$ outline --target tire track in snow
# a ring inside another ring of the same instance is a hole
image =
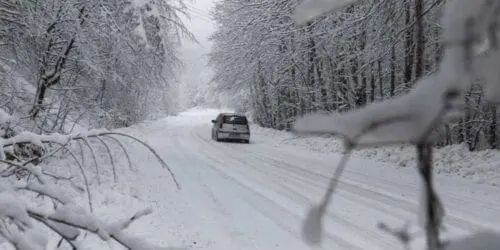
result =
[[[271,150],[265,153],[254,151],[246,145],[238,147],[234,144],[230,144],[226,145],[218,143],[218,145],[226,150],[233,151],[237,150],[244,151],[243,159],[239,157],[240,153],[231,152],[228,154],[222,154],[221,157],[231,157],[237,161],[241,161],[243,163],[265,175],[272,173],[268,167],[265,171],[258,170],[254,165],[263,165],[274,168],[274,177],[284,179],[283,176],[291,177],[295,181],[293,185],[285,185],[292,190],[295,185],[309,186],[316,187],[316,191],[324,191],[324,186],[317,183],[327,183],[329,177],[326,176],[310,169],[305,169],[297,165],[293,165],[286,162],[281,158],[270,154]],[[418,211],[418,204],[396,196],[371,190],[368,186],[357,182],[345,181],[340,181],[339,192],[337,195],[342,195],[342,192],[349,192],[351,201],[357,201],[361,206],[375,208],[381,212],[394,214],[397,207],[398,211],[398,217],[403,221],[407,219],[411,214],[416,215]],[[445,218],[445,222],[448,226],[465,231],[485,229],[480,225],[449,213]],[[200,135],[199,130],[193,130],[191,136],[196,137],[199,142],[210,144],[208,147],[215,145],[211,141]],[[249,156],[258,161],[250,164],[244,162]],[[375,230],[375,228],[371,228],[368,230]],[[270,161],[275,164],[269,164]]]
[[[314,201],[302,192],[298,192],[294,186],[287,186],[275,184],[276,179],[282,179],[283,175],[279,176],[273,175],[271,176],[266,172],[259,172],[257,177],[250,177],[247,167],[252,167],[253,163],[242,162],[240,158],[234,157],[238,154],[234,151],[229,154],[220,153],[225,151],[214,150],[207,152],[207,148],[205,145],[203,152],[198,151],[215,162],[217,166],[225,165],[232,167],[224,170],[216,167],[218,171],[222,171],[226,175],[231,174],[240,176],[232,178],[241,183],[245,179],[254,184],[252,189],[256,189],[256,186],[263,187],[267,187],[265,193],[269,193],[269,190],[273,190],[277,195],[284,196],[289,200],[293,201],[301,207],[306,209]],[[366,238],[361,238],[361,235],[372,239],[373,242],[382,243],[380,238],[388,238],[380,249],[386,249],[390,246],[394,249],[400,249],[400,244],[391,237],[376,231],[376,227],[361,227],[355,224],[335,213],[329,212],[329,216],[328,220],[333,224],[338,224],[341,226],[331,230],[325,230],[330,238],[334,237],[336,242],[341,241],[345,242],[342,249],[351,249],[356,246],[349,242],[358,242],[362,240],[366,241]],[[344,238],[346,233],[340,229],[351,231],[351,236],[357,239],[348,242],[334,233],[341,233]],[[305,211],[303,211],[297,219],[300,223],[304,217]],[[239,171],[235,168],[237,165],[240,170],[242,167],[248,171]],[[300,229],[301,224],[297,224],[295,228]],[[267,177],[265,181],[263,178],[269,175],[271,178]],[[229,173],[236,171],[238,173]]]
[[[302,159],[289,155],[279,157],[270,153],[276,153],[280,152],[273,148],[267,148],[263,147],[266,150],[256,150],[262,147],[251,147],[238,147],[238,151],[245,151],[246,156],[251,156],[265,164],[269,161],[273,162],[277,165],[270,165],[287,170],[281,174],[289,175],[292,171],[295,178],[307,182],[311,185],[321,188],[325,188],[318,185],[318,183],[327,183],[330,177],[315,171],[311,168],[306,168],[300,167],[308,164]],[[373,187],[347,178],[340,180],[339,191],[344,191],[352,194],[351,198],[358,199],[362,197],[373,202],[370,206],[377,204],[391,204],[391,212],[395,206],[403,211],[410,211],[416,215],[418,212],[418,205],[415,199],[411,199],[395,195],[388,192],[372,191]],[[466,220],[460,216],[448,213],[445,218],[445,223],[457,229],[468,231],[472,230],[477,231],[485,228],[481,224]],[[199,129],[193,131],[192,136],[206,143],[211,143],[201,134]],[[459,203],[464,201],[451,194],[451,198]],[[401,183],[393,182],[391,186],[395,186],[402,187]],[[492,207],[498,207],[497,203],[492,203]],[[325,164],[320,161],[315,164]],[[307,161],[314,161],[314,159],[307,159]],[[306,174],[310,178],[303,178]],[[295,162],[295,165],[288,163],[289,162]],[[367,178],[365,174],[361,177]],[[301,161],[303,164],[296,164]],[[312,177],[316,181],[311,181]],[[415,191],[419,192],[419,188]],[[290,159],[286,161],[283,159]],[[387,181],[382,179],[381,181]]]
[[[290,211],[290,207],[305,207],[290,202],[292,200],[289,195],[285,201],[282,196],[288,192],[281,187],[282,192],[276,192],[280,187],[272,184],[273,180],[272,178],[265,181],[262,180],[262,176],[254,177],[250,177],[248,173],[234,172],[230,168],[222,169],[220,166],[230,167],[235,166],[230,164],[227,160],[232,158],[222,155],[215,156],[215,152],[209,152],[207,147],[201,147],[192,145],[190,148],[196,147],[197,153],[204,156],[208,166],[221,175],[229,179],[236,184],[241,186],[254,195],[247,196],[247,202],[257,210],[270,219],[284,230],[288,232],[301,241],[301,236],[299,231],[300,227],[300,223],[290,225],[290,221],[301,222],[303,218],[303,211]],[[325,242],[328,247],[335,246],[345,249],[364,249],[335,235],[327,234]],[[280,211],[280,213],[276,213],[272,211],[274,209],[266,209],[266,207],[257,206],[254,204],[262,204],[262,202],[269,204],[269,206]],[[281,218],[285,213],[290,220],[284,220]],[[289,204],[285,206],[275,201],[279,200],[283,203]],[[267,196],[271,193],[274,193],[272,198]],[[254,202],[248,202],[248,199],[256,201]],[[292,228],[297,230],[291,230]]]
[[[417,215],[419,207],[415,199],[412,200],[404,198],[385,192],[374,191],[370,189],[370,186],[348,178],[343,178],[345,179],[340,181],[339,190],[340,192],[345,191],[351,193],[353,197],[351,198],[361,197],[372,201],[371,205],[375,205],[378,204],[383,206],[390,204],[392,213],[394,207],[400,208],[404,211],[409,211]],[[321,188],[318,182],[327,183],[330,177],[326,176],[311,169],[306,169],[299,166],[302,164],[294,165],[290,164],[282,158],[277,158],[274,156],[267,154],[259,154],[259,159],[268,158],[265,160],[274,161],[279,168],[283,168],[285,173],[293,172],[293,175],[300,180],[307,182],[311,185]],[[445,219],[445,223],[449,226],[462,230],[468,231],[472,230],[477,231],[485,228],[481,224],[471,221],[465,219],[452,213],[448,213]],[[318,181],[312,181],[308,178],[304,178],[306,175],[317,180]],[[463,202],[463,199],[459,199],[455,198],[455,200]]]
[[[206,151],[198,147],[188,140],[186,140],[177,145],[181,148],[189,149],[190,162],[197,161],[197,157],[203,164],[197,165],[195,169],[204,171],[204,177],[208,179],[213,179],[213,177],[208,176],[210,173],[205,172],[205,170],[210,171],[214,174],[231,182],[230,183],[238,186],[245,190],[245,200],[240,200],[251,206],[255,211],[260,212],[256,208],[254,203],[248,203],[249,198],[253,200],[258,204],[266,204],[265,207],[270,207],[274,209],[278,208],[281,212],[278,214],[283,217],[284,213],[288,217],[299,217],[290,213],[284,207],[280,206],[254,190],[232,176],[225,172],[220,170],[217,165],[221,166],[221,162],[209,160],[206,156]],[[289,228],[285,225],[281,224],[273,218],[271,218],[275,224],[294,238],[299,242],[301,242],[295,234],[289,232]],[[236,224],[241,218],[234,217]],[[237,245],[247,245],[249,244],[244,242]],[[223,197],[226,201],[232,197]],[[236,234],[239,234],[245,236],[242,231]],[[236,225],[228,225],[229,229]],[[235,189],[231,185],[228,189]],[[209,189],[213,189],[206,185]],[[210,192],[217,193],[216,191]],[[185,155],[188,152],[184,152]],[[220,203],[226,203],[221,201]],[[230,217],[233,217],[232,213]],[[351,248],[354,249],[358,248]]]
[[[406,214],[406,217],[402,216],[397,216],[402,219],[408,218],[408,215],[416,215],[418,212],[418,204],[415,202],[409,202],[405,200],[399,199],[393,196],[384,194],[365,188],[359,183],[347,181],[340,181],[339,190],[339,195],[343,192],[347,192],[351,194],[349,197],[361,203],[362,205],[371,207],[376,206],[380,211],[393,214],[396,213],[402,215]],[[325,186],[318,183],[328,183],[328,177],[320,174],[305,170],[295,165],[291,165],[284,162],[281,162],[272,158],[268,158],[269,161],[274,161],[276,167],[282,170],[280,174],[292,173],[290,176],[298,182],[301,183],[306,183],[311,186],[322,192],[325,190]],[[484,228],[480,225],[472,222],[470,222],[451,214],[446,217],[448,225],[463,230],[479,230]],[[313,177],[318,181],[312,181]],[[400,211],[411,213],[402,213]],[[306,175],[310,178],[305,178]]]

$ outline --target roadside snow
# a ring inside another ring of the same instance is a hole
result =
[[[435,150],[434,159],[437,174],[453,177],[460,177],[472,180],[477,183],[482,183],[494,186],[500,185],[500,150],[486,150],[470,152],[465,144],[448,146]],[[283,144],[296,146],[300,148],[307,149],[323,153],[341,153],[343,149],[342,143],[339,139],[329,136],[298,136],[288,132],[265,128],[255,125],[251,127],[254,133],[265,134],[276,147]],[[415,149],[407,145],[401,145],[399,146],[393,146],[374,148],[369,148],[356,150],[353,155],[378,162],[385,163],[390,163],[389,167],[395,167],[402,168],[415,166]]]

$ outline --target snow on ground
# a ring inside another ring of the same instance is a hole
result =
[[[140,236],[160,249],[167,247],[210,250],[259,249],[362,249],[379,250],[403,249],[397,240],[376,228],[377,223],[381,221],[395,227],[403,225],[407,220],[418,236],[411,249],[423,249],[423,236],[417,225],[417,217],[419,190],[419,180],[413,168],[398,168],[361,157],[354,157],[350,162],[325,220],[325,242],[321,247],[311,248],[303,243],[300,237],[301,223],[309,207],[320,199],[329,178],[340,155],[330,152],[317,152],[305,146],[314,139],[294,139],[285,133],[253,127],[252,142],[248,144],[228,143],[218,143],[210,139],[211,119],[215,118],[218,110],[203,110],[197,109],[156,121],[149,121],[120,131],[127,132],[143,139],[158,151],[174,171],[181,185],[181,190],[176,190],[168,172],[155,160],[153,155],[133,142],[125,144],[132,150],[131,157],[135,167],[134,171],[128,170],[123,156],[118,149],[114,153],[119,164],[119,183],[111,182],[111,168],[105,157],[101,157],[100,173],[105,184],[97,185],[95,177],[90,178],[93,202],[97,215],[109,222],[128,217],[149,206],[154,210],[152,214],[132,224],[126,232]],[[500,198],[498,187],[475,183],[470,180],[442,175],[437,178],[438,190],[447,210],[445,237],[465,236],[478,231],[480,236],[492,240],[492,235],[481,231],[490,230],[500,232]],[[121,249],[113,245],[94,243],[95,236],[86,236],[90,239],[85,249]],[[91,176],[93,167],[89,159],[86,164]],[[64,162],[56,159],[54,163],[64,166]],[[80,197],[80,204],[86,204],[85,197]],[[318,139],[318,144],[323,143],[323,139]],[[100,155],[102,150],[96,150]]]
[[[452,177],[460,177],[472,180],[477,183],[483,183],[495,186],[500,185],[500,150],[485,150],[474,152],[470,152],[465,144],[447,146],[436,150],[434,154],[434,160],[437,174],[446,175]],[[298,136],[291,133],[257,126],[253,126],[252,131],[266,135],[274,145],[293,145],[301,148],[323,153],[341,153],[343,149],[341,140],[330,136]],[[374,148],[366,148],[355,151],[353,155],[378,162],[385,163],[390,167],[402,168],[415,166],[415,148],[407,145],[399,145]]]

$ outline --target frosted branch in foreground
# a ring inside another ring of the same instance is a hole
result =
[[[56,133],[49,135],[42,135],[26,132],[21,133],[13,137],[6,139],[0,137],[0,160],[5,160],[1,157],[5,155],[5,148],[16,144],[25,143],[30,143],[44,148],[46,143],[53,143],[61,145],[65,145],[70,141],[83,141],[85,145],[89,148],[92,154],[92,158],[96,167],[96,173],[99,181],[99,171],[95,153],[88,140],[90,138],[95,138],[106,137],[111,138],[115,141],[119,142],[117,139],[111,136],[119,136],[123,138],[127,138],[139,143],[152,153],[161,165],[164,168],[168,171],[177,189],[180,189],[180,184],[176,178],[174,173],[171,168],[159,155],[152,147],[143,141],[133,136],[124,133],[108,131],[109,130],[92,130],[85,133],[79,133],[67,135],[63,135]],[[124,147],[120,143],[120,147],[123,149],[129,163],[130,165],[130,159]]]
[[[473,1],[467,0],[454,0],[447,3],[441,23],[444,29],[445,51],[437,72],[418,81],[415,87],[407,94],[393,99],[371,104],[343,114],[309,114],[296,120],[293,131],[303,133],[329,133],[341,136],[349,149],[353,145],[376,145],[392,143],[410,143],[416,146],[419,172],[423,180],[422,218],[427,240],[427,250],[440,250],[444,248],[439,233],[444,214],[444,209],[433,186],[432,140],[431,133],[455,107],[463,106],[463,95],[466,89],[473,84],[476,77],[482,77],[487,100],[496,103],[500,98],[500,74],[497,68],[500,63],[499,25],[500,21],[500,1],[482,0]],[[325,208],[322,205],[312,208],[304,222],[304,233],[306,242],[316,244],[321,242],[321,223]],[[297,13],[302,14],[302,21],[318,15],[329,9],[340,6],[351,1],[323,1],[307,1],[297,8]],[[325,197],[321,204],[327,204]],[[327,189],[327,194],[334,193]]]
[[[418,141],[421,137],[425,135],[429,128],[436,120],[441,118],[443,111],[451,105],[460,103],[458,92],[453,85],[435,84],[434,79],[434,75],[421,80],[415,89],[408,94],[383,102],[375,103],[349,112],[337,114],[309,114],[297,120],[294,125],[294,131],[300,133],[333,133],[351,141],[355,139],[358,145],[383,143],[406,143]],[[380,125],[364,133],[364,130],[373,126],[373,124],[380,124]]]
[[[151,146],[136,137],[122,133],[103,130],[93,130],[86,133],[81,133],[66,135],[57,134],[47,135],[42,135],[26,132],[22,132],[8,138],[0,137],[0,156],[4,156],[14,146],[20,144],[36,145],[43,149],[42,155],[23,157],[15,157],[8,159],[0,157],[0,217],[0,242],[5,240],[18,250],[46,249],[49,240],[46,228],[57,234],[60,238],[58,246],[66,242],[73,249],[79,249],[84,239],[82,232],[89,232],[97,235],[100,240],[107,242],[115,242],[128,249],[160,249],[133,235],[129,235],[124,232],[132,223],[141,218],[152,213],[152,208],[146,208],[130,217],[113,223],[103,221],[92,213],[92,200],[89,187],[83,165],[69,147],[72,141],[83,142],[89,149],[99,174],[97,166],[97,156],[89,138],[95,138],[104,146],[112,162],[114,180],[117,180],[114,164],[109,146],[101,137],[107,137],[116,142],[123,151],[130,166],[130,160],[127,150],[115,136],[130,139],[139,143],[153,154],[161,165],[170,173],[177,188],[181,188],[169,166]],[[64,149],[75,161],[81,171],[86,187],[81,187],[72,182],[72,177],[63,177],[49,173],[40,166],[33,164],[56,154]],[[79,192],[87,190],[90,212],[78,204],[63,188],[55,183],[60,180],[69,181]],[[48,206],[42,207],[35,206],[32,202],[25,202],[18,197],[24,195],[26,190],[40,197],[47,197],[53,203],[53,207]],[[26,172],[28,176],[35,176],[30,180],[8,178],[18,169]],[[0,110],[0,126],[11,119]],[[44,150],[50,147],[56,145],[52,151]],[[86,157],[82,152],[82,160]]]

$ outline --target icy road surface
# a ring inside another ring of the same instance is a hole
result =
[[[268,249],[298,250],[303,249],[363,249],[378,250],[403,249],[402,245],[393,237],[376,228],[377,223],[382,222],[398,228],[408,220],[417,237],[412,249],[422,249],[423,235],[418,226],[419,180],[415,170],[410,168],[398,169],[392,166],[361,159],[351,159],[325,221],[325,234],[323,246],[313,248],[304,244],[300,235],[301,223],[309,207],[319,201],[340,156],[316,153],[291,146],[277,145],[264,134],[253,133],[251,144],[225,143],[215,142],[210,138],[211,120],[216,117],[216,111],[202,110],[182,113],[177,116],[143,124],[124,130],[144,139],[158,151],[174,171],[182,187],[181,191],[176,191],[168,173],[157,164],[151,155],[145,153],[132,155],[141,169],[138,174],[129,175],[126,184],[113,188],[126,195],[133,195],[136,199],[126,204],[119,204],[121,198],[112,197],[106,204],[119,206],[116,211],[102,213],[131,213],[136,209],[148,205],[153,206],[153,214],[133,224],[129,231],[137,233],[152,243],[164,246],[219,250]],[[476,184],[464,180],[438,177],[437,186],[446,208],[447,215],[445,219],[446,236],[459,236],[484,229],[500,230],[500,195],[498,188]]]

